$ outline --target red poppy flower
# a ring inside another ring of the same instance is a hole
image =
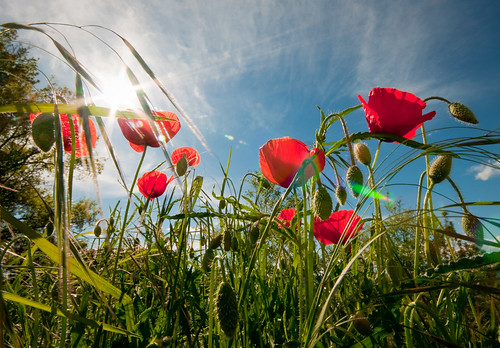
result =
[[[186,158],[189,166],[195,166],[199,164],[200,162],[200,157],[197,151],[194,149],[190,147],[182,147],[173,151],[171,157],[172,164],[177,164],[177,162],[181,159],[184,154],[186,154]]]
[[[318,218],[315,218],[314,223],[314,235],[317,240],[325,244],[336,244],[339,242],[343,232],[347,228],[347,230],[343,238],[343,244],[362,228],[363,224],[357,224],[362,219],[351,210],[340,210],[342,211],[333,212],[328,219],[323,221]],[[351,222],[348,228],[347,225],[352,216]]]
[[[118,123],[125,137],[129,142],[130,145],[135,151],[140,152],[144,151],[144,146],[147,145],[153,147],[158,147],[160,146],[148,121],[141,119],[135,119],[119,118]],[[156,121],[157,126],[164,138],[165,142],[167,142],[174,137],[180,129],[180,123],[177,116],[174,113],[165,111],[153,111],[153,115],[166,118],[170,120],[162,121]]]
[[[173,180],[172,175],[168,180],[165,173],[158,171],[153,171],[149,172],[146,172],[142,177],[138,179],[137,184],[139,190],[143,195],[151,200],[162,195],[165,191],[168,184]]]
[[[401,91],[391,88],[374,88],[370,91],[368,104],[359,94],[358,96],[363,106],[368,124],[369,131],[375,133],[387,133],[401,136],[407,139],[413,139],[417,129],[421,126],[424,121],[431,120],[436,114],[435,110],[424,115],[422,114],[422,110],[426,107],[426,103],[411,93]]]
[[[79,121],[80,117],[78,114],[72,114],[71,117],[73,124],[75,135],[75,156],[79,157],[88,155],[88,153],[83,126],[81,126]],[[60,114],[62,132],[64,148],[66,152],[71,154],[72,150],[71,146],[72,146],[71,128],[70,127],[69,118],[67,114]],[[91,136],[91,142],[92,148],[95,148],[97,138],[95,125],[91,119],[89,119],[89,123]],[[30,114],[30,121],[32,122],[40,113],[35,114]]]
[[[259,157],[260,167],[263,174],[268,180],[274,183],[286,188],[292,183],[293,179],[302,166],[305,159],[312,159],[312,162],[305,169],[296,185],[300,185],[310,179],[310,178],[323,170],[325,165],[325,158],[324,154],[321,150],[314,148],[309,152],[307,145],[300,141],[289,137],[282,137],[284,138],[272,139],[267,142],[260,148]]]
[[[278,220],[283,221],[283,226],[282,225],[278,223],[279,226],[282,227],[284,226],[288,228],[290,227],[291,223],[292,220],[295,215],[296,209],[292,208],[288,208],[290,209],[285,209],[282,211],[280,213],[277,218]]]

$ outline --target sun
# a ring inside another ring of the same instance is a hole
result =
[[[96,99],[99,106],[107,107],[113,110],[121,110],[138,108],[140,106],[136,94],[136,90],[123,71],[117,75],[107,74],[103,74],[100,85],[102,92]]]

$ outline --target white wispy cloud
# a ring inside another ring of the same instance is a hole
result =
[[[499,161],[495,164],[496,163],[491,163],[491,165],[480,165],[472,166],[470,169],[471,172],[475,173],[475,179],[477,180],[486,181],[494,177],[499,177],[500,175],[500,161]]]

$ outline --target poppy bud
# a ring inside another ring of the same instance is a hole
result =
[[[454,102],[456,103],[453,103],[449,104],[449,111],[451,115],[460,121],[471,124],[477,124],[479,123],[474,114],[468,107],[463,104]]]
[[[462,217],[462,227],[467,235],[474,238],[479,239],[484,239],[484,234],[482,225],[479,219],[474,215],[468,212],[466,212]]]
[[[54,115],[50,113],[43,113],[34,118],[32,125],[32,137],[36,145],[44,152],[48,152],[52,147],[55,141],[54,126]]]
[[[311,210],[314,216],[318,217],[322,220],[325,220],[329,218],[333,208],[332,198],[324,186],[319,186],[317,190],[314,192],[311,203]]]
[[[353,165],[348,168],[346,175],[346,182],[350,189],[352,194],[354,197],[358,197],[362,189],[363,185],[363,175],[361,171],[356,165]]]
[[[211,268],[213,260],[214,260],[215,256],[213,249],[207,249],[203,257],[201,264],[202,269],[206,272],[209,272]]]
[[[367,166],[369,166],[371,162],[371,154],[366,144],[362,143],[356,143],[354,146],[354,153],[357,160],[361,163]]]
[[[226,206],[226,201],[225,199],[221,199],[219,202],[219,211],[222,211]]]
[[[232,287],[229,283],[223,282],[219,285],[217,290],[216,297],[216,308],[217,316],[221,329],[225,335],[229,338],[231,338],[235,335],[238,324],[238,305],[237,301],[236,294]]]
[[[50,220],[45,227],[45,232],[47,237],[51,236],[54,230],[54,226],[52,222]]]
[[[251,243],[251,244],[255,244],[258,241],[260,233],[260,225],[259,221],[256,221],[252,226],[249,233],[248,237]]]
[[[338,201],[340,205],[344,205],[346,201],[347,197],[347,193],[345,188],[343,186],[339,185],[337,185],[336,190],[336,196]]]
[[[97,236],[97,238],[101,235],[102,229],[99,224],[100,223],[97,223],[94,228],[93,232],[96,238]]]
[[[186,172],[188,167],[188,163],[187,158],[185,153],[183,153],[182,157],[179,159],[175,166],[177,175],[179,176],[183,176]]]
[[[231,230],[227,229],[224,232],[223,237],[224,245],[224,249],[225,251],[229,251],[231,249],[232,235]]]
[[[266,189],[266,190],[271,188],[271,184],[270,181],[263,177],[262,176],[261,184],[264,189]]]
[[[363,335],[366,336],[370,335],[372,331],[370,322],[369,321],[366,317],[363,317],[358,315],[354,315],[351,317],[353,324],[353,325],[358,332]]]
[[[209,244],[209,249],[217,249],[222,243],[223,235],[221,234],[219,234],[212,238],[212,239]]]
[[[434,184],[440,183],[446,179],[450,173],[452,164],[452,156],[447,155],[443,155],[437,157],[431,165],[429,171],[428,175]]]

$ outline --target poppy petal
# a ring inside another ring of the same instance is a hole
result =
[[[358,224],[361,219],[359,215],[355,214],[353,210],[341,210],[336,212],[333,212],[327,220],[321,220],[318,218],[314,218],[314,235],[317,240],[325,244],[338,244],[346,228],[347,228],[343,240],[343,244],[349,239],[353,237],[362,228],[363,224]],[[351,224],[348,223],[352,216]]]
[[[291,223],[292,220],[295,215],[296,209],[292,208],[288,208],[290,209],[285,209],[281,211],[277,218],[278,220],[283,221],[283,225],[288,228],[290,227]],[[279,223],[280,227],[284,227],[280,224]]]
[[[167,142],[173,138],[177,133],[180,129],[181,125],[177,116],[175,113],[166,111],[153,111],[153,115],[168,118],[168,120],[164,121],[157,121],[158,127],[159,125],[160,130],[165,137],[165,142]]]
[[[80,116],[77,114],[72,114],[71,119],[73,124],[75,135],[75,156],[80,157],[88,155],[87,147],[85,139],[85,134],[82,127],[79,122]],[[64,148],[67,153],[72,153],[72,140],[70,124],[69,118],[67,114],[60,114],[62,132]],[[97,138],[95,126],[92,120],[89,119],[89,123],[91,136],[91,142],[92,148],[95,148]]]
[[[278,185],[286,188],[291,184],[295,176],[302,166],[304,160],[312,157],[313,162],[305,168],[304,172],[299,180],[298,184],[301,184],[303,180],[307,180],[317,173],[323,171],[325,160],[323,152],[318,149],[314,149],[310,152],[307,147],[307,145],[300,141],[289,137],[272,139],[265,143],[259,150],[259,162],[262,173],[268,180]]]
[[[422,124],[422,123],[431,119],[436,115],[435,110],[424,115],[423,116],[422,111],[426,106],[425,102],[413,94],[392,88],[374,88],[370,91],[368,104],[359,94],[358,97],[362,104],[364,109],[369,131],[375,133],[387,133],[401,136],[412,140],[417,130]]]
[[[147,198],[151,200],[162,195],[165,191],[167,186],[173,179],[171,176],[167,181],[167,177],[165,173],[158,171],[152,171],[150,172],[146,172],[142,177],[138,179],[137,184],[140,192]]]
[[[183,154],[186,154],[186,158],[189,166],[197,166],[200,162],[201,161],[199,153],[194,149],[190,147],[182,147],[173,151],[171,157],[172,164],[176,165],[178,161],[182,158]]]

